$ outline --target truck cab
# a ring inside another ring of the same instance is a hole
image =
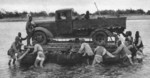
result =
[[[73,10],[74,9],[61,9],[63,10],[58,10],[55,12],[56,16],[55,15],[55,20],[57,27],[58,34],[57,32],[58,36],[59,36],[67,34],[71,34],[72,32],[73,25],[72,16],[73,12],[72,14]]]

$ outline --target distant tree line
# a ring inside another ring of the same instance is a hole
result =
[[[7,11],[3,12],[0,11],[0,18],[8,18],[15,17],[19,17],[23,18],[27,16],[28,12],[24,11],[25,12],[20,12],[14,11],[16,12],[11,12]],[[45,12],[47,11],[42,11],[40,12],[30,12],[34,17],[47,16],[49,15]]]
[[[123,15],[134,14],[149,15],[150,15],[150,11],[149,9],[146,13],[143,9],[136,9],[138,10],[131,9],[127,9],[125,10],[105,10],[97,11],[94,13],[92,14],[97,15],[99,14],[104,15]],[[23,11],[25,12],[16,12],[18,11],[12,12],[6,11],[4,12],[0,11],[0,18],[8,18],[15,17],[19,17],[23,18],[26,17],[26,16],[29,12]],[[32,15],[32,16],[37,17],[42,17],[40,16],[45,17],[50,16],[51,17],[55,16],[55,13],[53,12],[48,13],[45,11],[41,11],[39,12],[30,12]],[[74,11],[73,15],[79,15],[79,13],[75,12]]]
[[[119,14],[120,15],[126,15],[135,14],[139,14],[144,15],[142,14],[146,15],[150,15],[150,11],[149,9],[146,13],[143,9],[136,9],[138,10],[131,9],[127,9],[125,10],[115,10],[117,11],[113,10],[107,10],[97,11],[93,14],[99,14],[100,13],[102,15],[115,15]]]

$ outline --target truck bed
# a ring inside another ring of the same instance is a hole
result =
[[[121,17],[117,18],[103,18],[93,19],[89,19],[75,20],[73,22],[73,29],[81,29],[88,28],[86,29],[91,28],[89,29],[93,28],[92,29],[103,27],[101,28],[112,28],[117,27],[122,28],[120,27],[125,28],[126,28],[126,18],[124,17]]]

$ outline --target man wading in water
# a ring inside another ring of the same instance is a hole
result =
[[[18,31],[18,36],[16,36],[15,40],[16,41],[12,43],[11,47],[8,51],[8,55],[10,56],[10,59],[8,63],[9,66],[13,64],[11,63],[12,61],[14,66],[15,64],[15,63],[18,59],[19,56],[17,55],[20,54],[22,50],[21,49],[22,44],[23,46],[22,41],[23,40],[27,39],[26,38],[22,38],[21,35],[20,31],[19,33]]]
[[[136,31],[135,37],[134,44],[137,50],[137,54],[136,55],[135,54],[136,58],[140,58],[141,59],[141,63],[144,56],[143,51],[144,47],[141,37],[139,33],[139,31]]]
[[[39,65],[37,65],[40,61],[40,67],[43,68],[43,64],[45,60],[45,55],[44,55],[42,46],[39,44],[38,45],[36,40],[33,41],[34,49],[34,50],[32,54],[37,53],[37,55],[36,59],[34,63],[34,66],[37,67]]]
[[[105,49],[104,45],[105,47],[105,45],[104,41],[100,41],[102,42],[95,48],[94,52],[95,54],[94,59],[92,65],[93,68],[96,63],[100,63],[103,62],[103,57],[104,55],[108,55],[110,58],[114,58],[116,56],[113,55]]]
[[[102,40],[101,43],[95,50],[95,55],[92,66],[93,66],[93,68],[96,63],[100,63],[104,60],[103,59],[102,60],[103,56],[107,54],[110,58],[114,58],[120,56],[118,57],[122,57],[126,56],[129,60],[130,64],[134,64],[133,63],[131,59],[131,51],[127,48],[129,47],[126,47],[124,43],[121,41],[118,42],[118,48],[113,52],[112,53],[112,54],[106,50],[104,46],[104,42]]]
[[[15,40],[12,44],[9,50],[8,49],[8,54],[10,58],[8,64],[9,66],[12,65],[12,61],[14,66],[15,64],[15,60],[16,62],[19,51],[19,44],[20,46],[18,38],[15,38]]]
[[[80,42],[82,43],[80,48],[78,52],[78,53],[82,53],[83,51],[83,57],[85,57],[88,65],[89,65],[91,60],[93,60],[93,56],[94,54],[89,44],[83,41]]]

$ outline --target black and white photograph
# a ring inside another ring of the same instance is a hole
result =
[[[150,0],[0,0],[0,65],[0,78],[150,78],[150,42],[148,41],[150,37]]]

